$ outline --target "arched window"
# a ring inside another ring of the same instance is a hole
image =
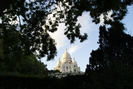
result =
[[[68,70],[68,66],[67,65],[66,70]]]
[[[76,72],[76,69],[74,69],[74,72]]]
[[[65,70],[64,66],[62,70],[65,71]]]

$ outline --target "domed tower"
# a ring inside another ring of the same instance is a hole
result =
[[[67,52],[67,47],[64,54],[63,54],[61,62],[64,63],[68,63],[72,62],[70,54]]]
[[[59,61],[57,63],[56,68],[53,69],[58,70],[64,74],[73,73],[79,73],[80,71],[80,67],[78,67],[77,62],[76,62],[74,57],[73,62],[70,55],[67,51],[67,48],[66,48],[61,60],[61,62],[59,58]]]
[[[77,73],[80,72],[80,67],[78,67],[77,62],[76,63],[75,58],[73,58],[73,63],[72,61],[73,65],[73,70],[72,68],[73,73]]]
[[[75,58],[73,58],[73,65],[77,66],[77,61],[76,63]]]
[[[65,51],[65,52],[62,57],[61,64],[62,62],[62,73],[71,73],[72,71],[72,64],[71,66],[72,62],[71,57],[69,53],[67,51],[67,47]]]
[[[61,71],[61,65],[62,67],[60,59],[60,57],[57,63],[56,68],[54,68],[54,70],[58,70]]]
[[[57,66],[60,67],[61,67],[61,64],[60,57],[57,63]]]

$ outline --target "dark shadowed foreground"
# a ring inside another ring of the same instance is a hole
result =
[[[103,72],[99,72],[89,71],[91,72],[85,75],[79,76],[68,76],[60,79],[56,78],[37,78],[23,77],[5,76],[0,76],[0,89],[71,89],[69,88],[78,89],[132,89],[133,85],[133,68],[128,66],[127,68],[126,66],[124,67],[119,66],[115,67],[110,70],[106,70]]]

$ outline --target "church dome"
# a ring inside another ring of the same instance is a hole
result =
[[[76,63],[75,58],[73,58],[73,64],[76,65],[77,65],[77,61]]]
[[[71,57],[69,53],[67,51],[67,49],[66,49],[64,54],[63,54],[61,62],[63,63],[66,62],[71,62]]]
[[[60,57],[58,63],[57,61],[57,66],[61,66]]]

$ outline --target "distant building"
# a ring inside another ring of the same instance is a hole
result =
[[[72,75],[80,74],[81,72],[80,72],[80,67],[79,68],[77,62],[75,61],[75,58],[73,58],[73,62],[69,53],[67,52],[67,49],[65,50],[65,53],[63,55],[61,61],[60,61],[60,58],[59,58],[59,61],[57,63],[56,67],[54,68],[54,70],[59,70],[62,74],[72,74]],[[83,73],[83,72],[82,73]]]

